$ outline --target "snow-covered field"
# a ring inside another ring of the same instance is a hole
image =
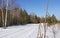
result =
[[[6,29],[0,28],[0,38],[37,38],[38,30],[38,28],[39,24],[26,24],[28,25],[20,26],[11,26]],[[53,38],[54,34],[53,33],[53,29],[52,31],[53,26],[50,26],[49,28],[48,26],[46,30],[48,31],[46,32],[47,38]],[[55,31],[56,29],[56,35],[55,36],[56,38],[60,38],[60,28],[58,24],[57,23],[55,29],[56,27]],[[43,36],[44,34],[44,28],[42,23],[41,25],[41,32]]]

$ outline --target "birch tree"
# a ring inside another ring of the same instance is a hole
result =
[[[5,20],[5,27],[6,29],[7,21],[7,20],[8,8],[12,6],[15,1],[16,0],[6,0],[6,9]]]
[[[52,20],[54,26],[53,26],[52,30],[54,37],[55,38],[57,37],[55,37],[57,32],[56,29],[55,23],[55,19]]]
[[[46,14],[45,19],[44,30],[44,38],[46,38],[46,31],[47,25],[48,21],[47,23],[48,12],[48,8],[49,0],[47,0],[46,7]]]
[[[38,27],[38,29],[37,38],[42,38],[41,27],[41,22]]]
[[[12,5],[14,2],[14,0],[0,0],[1,10],[2,14],[1,12],[2,18],[2,24],[5,29],[7,24],[7,19],[8,9],[13,6]],[[3,9],[5,8],[6,10],[5,9],[6,13],[5,14]]]
[[[8,7],[8,0],[7,0],[6,5],[6,9],[5,20],[5,24],[4,28],[6,28],[7,23],[7,19]]]

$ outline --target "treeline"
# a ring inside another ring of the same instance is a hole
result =
[[[44,23],[45,23],[46,20],[46,23],[53,24],[60,22],[56,19],[56,18],[54,14],[51,16],[49,16],[45,17],[47,18],[41,17],[42,18],[38,17],[32,13],[33,14],[28,15],[27,11],[25,10],[20,9],[17,7],[13,8],[12,10],[8,10],[7,21],[7,26],[12,25],[14,25],[24,24],[35,23],[41,23],[39,22]],[[2,13],[0,8],[0,26],[2,26]],[[3,10],[4,16],[5,16],[6,10],[4,7]],[[5,17],[3,18],[5,19]]]
[[[22,24],[35,23],[39,23],[40,22],[40,18],[35,15],[31,14],[29,16],[26,10],[19,9],[18,7],[13,8],[12,10],[8,10],[7,19],[7,26],[12,25],[17,25]],[[2,13],[0,8],[0,26],[2,26]],[[6,9],[4,8],[3,8],[3,12],[4,14],[3,15],[5,20]]]
[[[28,15],[28,14],[26,10],[22,10],[18,4],[17,5],[16,0],[0,0],[0,26],[4,26],[5,28],[7,22],[7,26],[11,25],[9,26],[14,25],[24,24],[33,23],[39,23],[40,19],[40,18],[35,15],[30,14],[32,15]],[[3,13],[3,14],[2,15],[2,13]],[[7,18],[7,19],[6,20],[6,18]]]
[[[42,19],[42,23],[54,24],[59,23],[59,22],[54,14],[51,15],[53,16],[49,16],[48,14],[48,16],[44,18],[45,17],[41,18]],[[45,23],[44,21],[45,19]]]

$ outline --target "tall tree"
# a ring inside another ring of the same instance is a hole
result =
[[[0,0],[0,5],[1,5],[1,12],[2,12],[2,23],[4,28],[6,28],[6,25],[7,25],[7,15],[8,15],[8,9],[12,6],[13,0]],[[4,10],[4,9],[6,9]],[[11,1],[11,2],[10,2]],[[5,12],[4,12],[5,11]]]

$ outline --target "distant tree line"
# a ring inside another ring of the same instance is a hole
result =
[[[22,24],[35,23],[39,23],[40,19],[40,18],[35,15],[28,15],[27,11],[25,10],[20,9],[17,7],[16,7],[11,10],[8,9],[7,20],[7,26],[12,25],[17,25]],[[2,13],[0,8],[0,26],[2,26]],[[6,12],[6,9],[4,7],[3,10],[4,16]],[[4,19],[5,19],[5,18],[4,17]]]
[[[46,18],[46,22],[50,24],[58,23],[59,22],[56,18],[54,14],[51,16],[49,16],[45,18],[43,17],[41,18],[33,14],[28,15],[27,11],[25,10],[20,9],[17,7],[13,8],[12,10],[8,10],[8,15],[7,22],[7,26],[12,25],[14,25],[24,24],[35,23],[41,23],[39,22],[44,23]],[[0,25],[1,27],[2,25],[2,14],[1,13],[2,13],[0,8]],[[6,9],[4,7],[3,10],[4,16],[6,12]]]
[[[41,23],[39,22],[44,23],[45,23],[45,19],[46,21],[46,22],[50,24],[54,24],[59,22],[60,24],[60,21],[57,20],[54,14],[51,16],[45,17],[47,18],[41,17],[36,16],[38,15],[33,14],[33,13],[29,15],[27,11],[24,9],[22,11],[22,7],[21,9],[18,4],[16,4],[14,0],[9,0],[7,12],[7,26],[16,25],[24,24],[35,23]],[[3,20],[6,21],[3,19],[5,19],[6,9],[6,0],[2,0],[4,1],[0,0],[0,26],[3,26]],[[3,12],[3,16],[4,18],[2,18],[2,14]],[[2,3],[3,1],[3,5]]]

